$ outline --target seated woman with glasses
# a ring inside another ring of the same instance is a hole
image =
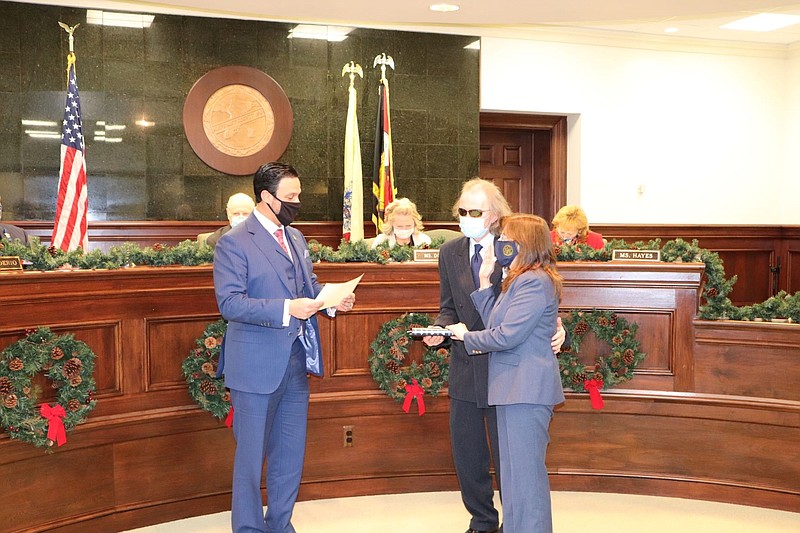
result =
[[[587,217],[583,209],[578,206],[570,205],[561,208],[552,221],[551,241],[557,245],[568,244],[572,245],[583,244],[587,245],[596,250],[603,249],[605,242],[601,234],[589,230],[589,226]]]
[[[383,233],[377,236],[373,241],[371,247],[374,248],[387,241],[390,248],[399,245],[418,247],[424,245],[430,245],[432,241],[430,237],[422,232],[423,226],[421,217],[414,203],[406,198],[398,198],[386,206],[384,213]]]

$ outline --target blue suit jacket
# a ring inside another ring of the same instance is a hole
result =
[[[486,326],[486,330],[469,332],[464,335],[464,344],[469,353],[476,354],[490,351],[489,360],[488,400],[490,405],[505,405],[523,403],[547,405],[555,405],[565,401],[560,378],[558,361],[550,346],[551,338],[556,326],[558,302],[551,279],[544,270],[538,269],[521,274],[513,281],[507,291],[496,297],[491,289],[480,290],[472,293],[472,298]]]
[[[252,214],[246,220],[222,236],[215,247],[213,269],[216,298],[221,315],[228,323],[217,374],[224,375],[226,386],[241,391],[262,394],[274,392],[284,375],[293,344],[303,330],[303,322],[294,317],[290,317],[289,327],[283,327],[284,300],[295,298],[294,290],[285,274],[287,268],[291,268],[290,259],[277,242]],[[302,296],[314,299],[322,287],[316,280],[305,239],[299,230],[287,225],[284,229],[285,239],[291,250],[295,265],[302,277]],[[308,370],[320,376],[323,372],[321,351],[318,342],[313,347],[305,346]],[[319,337],[317,319],[314,315],[305,324],[305,338]]]

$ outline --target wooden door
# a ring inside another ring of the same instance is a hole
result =
[[[495,113],[481,113],[480,146],[480,176],[492,181],[500,188],[514,211],[537,214],[550,222],[558,209],[563,206],[566,199],[566,117]]]
[[[482,178],[493,181],[500,189],[514,211],[529,213],[533,213],[532,193],[533,195],[532,170],[533,136],[531,131],[522,131],[482,130],[480,134],[480,174]]]

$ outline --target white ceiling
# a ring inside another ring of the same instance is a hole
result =
[[[440,13],[429,11],[429,5],[443,0],[164,0],[154,2],[102,0],[21,0],[32,3],[62,5],[133,11],[260,19],[276,21],[306,22],[367,27],[387,27],[479,35],[503,35],[505,31],[521,37],[525,31],[560,31],[619,36],[648,36],[680,40],[685,38],[786,45],[800,42],[800,24],[772,32],[754,32],[718,29],[720,25],[754,14],[765,12],[800,15],[800,4],[790,4],[780,0],[448,0],[461,6],[458,12]],[[678,33],[664,34],[666,27],[679,27]]]

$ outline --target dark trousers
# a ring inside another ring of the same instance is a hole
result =
[[[498,488],[500,485],[500,467],[496,411],[494,407],[479,408],[476,403],[450,398],[450,428],[452,453],[461,493],[463,503],[471,515],[470,528],[478,530],[492,530],[498,527],[499,521],[498,510],[494,507],[493,498],[494,492],[490,467],[493,461]]]

